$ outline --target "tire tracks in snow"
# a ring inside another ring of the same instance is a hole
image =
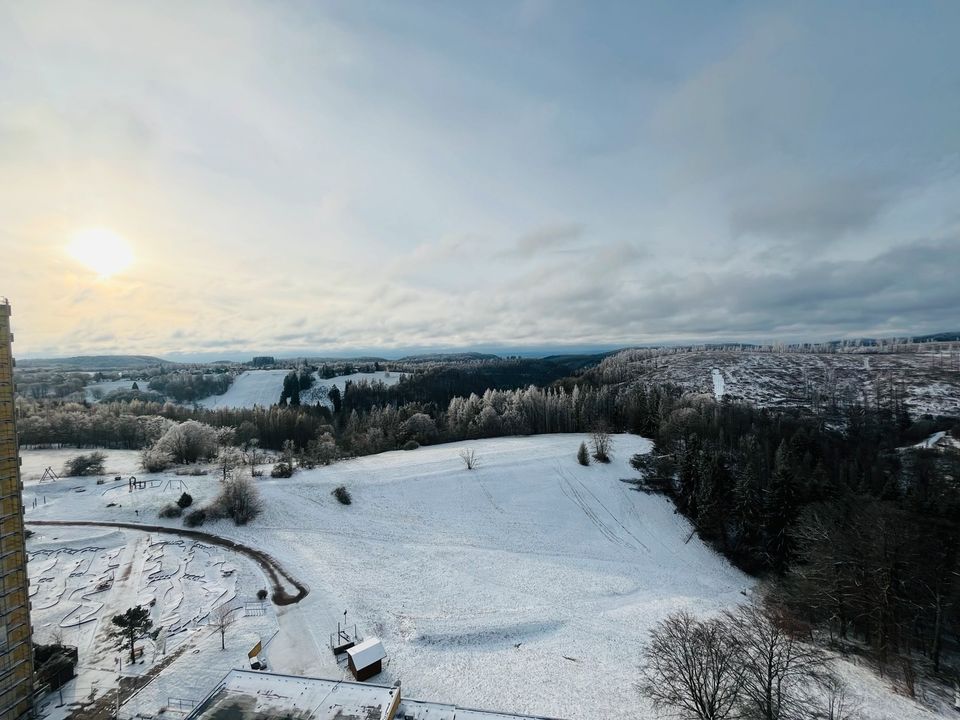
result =
[[[638,550],[643,549],[649,552],[649,547],[624,525],[610,509],[580,480],[572,480],[557,461],[557,472],[561,479],[560,484],[560,489],[563,494],[578,506],[597,527],[604,536],[613,543],[632,550]],[[597,505],[611,517],[616,525],[638,545],[635,545],[624,537],[613,527],[603,521],[596,510],[592,508],[583,493],[587,493]],[[575,487],[574,482],[582,488],[582,492]]]

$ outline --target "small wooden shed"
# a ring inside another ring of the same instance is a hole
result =
[[[346,650],[349,668],[356,680],[361,681],[368,679],[382,672],[382,660],[387,656],[379,638],[369,638]]]

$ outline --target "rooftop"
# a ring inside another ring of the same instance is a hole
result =
[[[282,718],[292,720],[384,720],[389,717],[388,712],[399,692],[399,688],[344,681],[337,681],[233,669],[220,684],[188,717],[192,720],[263,720],[270,718]]]
[[[354,667],[359,670],[367,667],[385,658],[386,654],[383,646],[379,639],[375,638],[369,638],[346,650],[353,662]]]
[[[414,700],[400,700],[400,687],[277,674],[245,670],[231,670],[211,694],[187,716],[186,720],[270,720],[274,718],[285,720],[415,720],[554,720],[539,716],[493,712],[464,708],[454,705]]]

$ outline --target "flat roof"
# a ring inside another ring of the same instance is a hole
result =
[[[275,718],[285,720],[384,720],[400,692],[401,687],[287,675],[248,670],[231,670],[214,690],[184,720],[269,720]],[[401,699],[395,718],[401,720],[557,720],[542,716],[478,710],[450,704]]]
[[[214,691],[189,714],[190,720],[265,720],[269,718],[283,718],[291,720],[382,720],[399,692],[400,688],[345,681],[338,681],[244,670],[231,670]]]

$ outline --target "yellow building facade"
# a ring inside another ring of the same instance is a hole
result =
[[[13,336],[10,330],[11,307],[7,301],[0,297],[0,720],[21,720],[32,715],[33,660],[22,498],[14,397],[12,344]]]

